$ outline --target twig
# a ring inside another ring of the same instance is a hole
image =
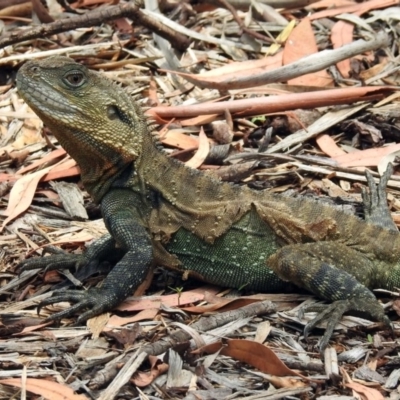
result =
[[[252,30],[246,27],[243,22],[239,17],[237,13],[235,8],[232,6],[228,0],[215,0],[214,3],[215,3],[221,7],[225,8],[229,11],[230,11],[234,19],[237,23],[242,31],[255,38],[262,41],[269,43],[273,43],[275,41],[272,39],[262,34]]]
[[[292,8],[299,9],[308,6],[313,3],[319,0],[258,0],[259,3],[265,4],[274,8]],[[231,7],[235,7],[233,9],[248,10],[252,4],[252,0],[227,0]],[[219,0],[202,0],[201,3],[206,3],[218,6],[221,6]]]
[[[160,24],[167,26],[174,30],[191,38],[197,40],[218,45],[226,45],[231,46],[245,50],[250,51],[254,51],[253,47],[247,44],[244,44],[239,41],[235,41],[224,39],[219,38],[209,35],[200,33],[195,30],[187,28],[183,26],[172,20],[160,13],[146,9],[142,11],[151,19],[158,20]]]
[[[349,117],[368,106],[368,103],[364,103],[355,106],[329,111],[305,129],[301,129],[287,137],[278,143],[269,148],[265,153],[276,153],[295,145],[299,143],[303,143],[307,140],[316,136]]]
[[[34,39],[40,37],[45,37],[81,27],[86,27],[103,24],[102,23],[124,17],[132,18],[137,23],[142,25],[161,36],[170,42],[173,47],[180,50],[184,50],[190,45],[190,40],[185,36],[149,17],[142,10],[137,3],[128,3],[97,10],[91,11],[79,16],[68,18],[58,20],[52,23],[41,25],[33,28],[27,31],[12,33],[8,36],[0,40],[0,48],[13,44],[19,43],[26,40]]]
[[[227,110],[236,116],[249,116],[258,115],[266,113],[287,112],[287,111],[300,108],[305,109],[344,104],[350,104],[360,101],[370,101],[382,98],[396,90],[396,87],[384,86],[372,86],[368,87],[345,88],[308,92],[306,96],[302,93],[293,93],[277,96],[264,97],[234,100],[223,102],[208,102],[194,105],[176,106],[167,107],[163,106],[154,107],[148,110],[147,114],[157,121],[165,121],[171,118],[192,118],[201,115],[208,115],[214,114],[223,115]]]
[[[203,76],[175,72],[197,86],[204,88],[223,90],[241,89],[259,86],[275,82],[280,82],[289,80],[302,75],[322,70],[343,60],[365,52],[387,47],[389,42],[388,37],[385,32],[379,32],[370,40],[358,40],[334,50],[326,50],[304,57],[297,61],[271,71],[250,74],[241,78],[227,74],[225,78],[217,81],[209,78],[206,72]]]
[[[272,302],[268,301],[263,301],[250,304],[239,309],[225,312],[207,317],[203,317],[197,322],[191,325],[191,328],[201,332],[205,332],[219,327],[236,320],[264,314],[274,312],[276,308]],[[141,352],[145,352],[149,355],[158,355],[163,353],[172,347],[179,343],[188,341],[191,337],[186,331],[181,330],[177,330],[168,337],[160,340],[154,343],[141,348]],[[92,390],[97,389],[97,386],[106,384],[105,379],[109,380],[113,379],[117,372],[116,363],[110,362],[104,369],[98,372],[89,385]],[[126,362],[128,358],[118,359],[118,363]]]
[[[127,356],[128,360],[119,372],[117,377],[113,381],[101,394],[98,400],[111,400],[115,398],[122,386],[128,382],[131,377],[137,370],[145,359],[147,358],[147,354],[142,351],[138,349],[135,354]]]

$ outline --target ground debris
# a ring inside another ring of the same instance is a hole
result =
[[[62,303],[43,308],[37,316],[37,303],[50,295],[50,290],[75,286],[92,287],[100,284],[110,265],[93,266],[83,271],[30,271],[19,274],[17,263],[24,258],[60,251],[80,254],[89,242],[107,232],[98,207],[92,202],[79,180],[79,168],[14,90],[16,71],[26,60],[64,54],[103,72],[136,97],[159,126],[159,139],[171,156],[225,180],[254,188],[319,197],[361,216],[361,188],[365,186],[364,168],[370,168],[376,180],[390,161],[397,165],[400,148],[399,80],[397,56],[399,52],[397,1],[316,1],[248,1],[224,0],[201,2],[122,2],[110,5],[100,1],[47,2],[49,9],[37,2],[14,1],[12,6],[0,0],[0,210],[0,398],[93,399],[311,399],[336,400],[398,398],[399,370],[398,344],[382,326],[358,317],[346,316],[337,327],[323,359],[317,346],[323,326],[306,340],[302,329],[313,314],[298,312],[315,300],[305,293],[247,295],[182,279],[173,272],[156,270],[145,296],[130,297],[115,312],[92,319],[86,327],[73,327],[74,320],[63,320],[59,326],[46,324],[45,317],[68,306]],[[400,179],[396,171],[388,183],[388,198],[394,221],[400,226]],[[395,293],[381,293],[385,308],[396,310]],[[398,316],[391,312],[395,335],[400,330]],[[32,12],[40,24],[31,23]]]

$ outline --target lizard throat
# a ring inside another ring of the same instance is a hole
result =
[[[81,177],[85,188],[93,198],[96,203],[99,203],[104,195],[115,182],[120,180],[126,175],[126,171],[130,169],[133,170],[133,165],[134,157],[128,153],[119,151],[106,145],[83,133],[75,133],[67,136],[69,137],[66,141],[64,135],[62,137],[58,134],[56,128],[50,127],[58,139],[60,143],[76,162],[79,166],[81,171]],[[77,140],[71,141],[72,136]]]

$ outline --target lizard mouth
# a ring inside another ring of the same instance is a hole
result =
[[[54,88],[49,86],[46,82],[42,81],[37,84],[33,84],[31,79],[26,78],[23,74],[17,73],[17,88],[21,96],[26,102],[30,104],[32,109],[41,115],[45,110],[46,117],[53,115],[53,118],[58,117],[62,114],[71,114],[76,108],[73,104],[68,101],[65,95],[64,96],[58,93]]]

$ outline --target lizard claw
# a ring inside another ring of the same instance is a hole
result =
[[[366,169],[365,174],[369,190],[362,188],[362,196],[365,214],[365,220],[377,226],[396,232],[398,232],[397,226],[394,223],[387,205],[387,197],[386,190],[387,184],[393,172],[393,165],[389,163],[385,172],[382,176],[379,183],[375,185],[374,179],[370,172]]]
[[[20,262],[17,267],[21,272],[34,269],[43,269],[46,271],[68,269],[75,268],[76,271],[84,267],[86,267],[93,270],[99,267],[100,263],[104,261],[118,262],[121,257],[121,252],[115,249],[115,242],[110,235],[107,234],[96,240],[86,251],[81,254],[70,254],[53,246],[47,246],[45,250],[54,254],[47,257],[40,257],[27,259]]]
[[[83,254],[57,254],[47,257],[40,257],[27,259],[20,262],[17,267],[21,273],[25,271],[36,269],[43,269],[45,272],[53,270],[59,270],[66,269],[75,268],[76,270],[87,263],[87,261],[83,255]]]
[[[81,313],[74,325],[79,325],[89,319],[110,310],[120,303],[121,299],[117,298],[114,294],[101,288],[92,288],[86,291],[80,290],[61,290],[56,292],[50,297],[44,300],[39,303],[37,313],[39,314],[41,309],[46,306],[61,302],[66,302],[75,303],[74,305],[62,311],[55,313],[47,318],[44,322],[59,320],[63,318],[71,318],[77,313],[86,309],[87,311]]]
[[[386,316],[382,307],[378,302],[371,302],[370,299],[355,298],[351,299],[334,301],[332,304],[326,305],[322,304],[312,305],[306,308],[304,311],[316,311],[320,313],[304,327],[304,337],[307,338],[312,329],[313,329],[322,321],[327,321],[327,324],[325,332],[318,345],[322,355],[328,344],[336,325],[337,325],[345,312],[352,311],[368,314],[373,319],[377,321],[382,322],[387,326],[393,329],[390,319]]]

